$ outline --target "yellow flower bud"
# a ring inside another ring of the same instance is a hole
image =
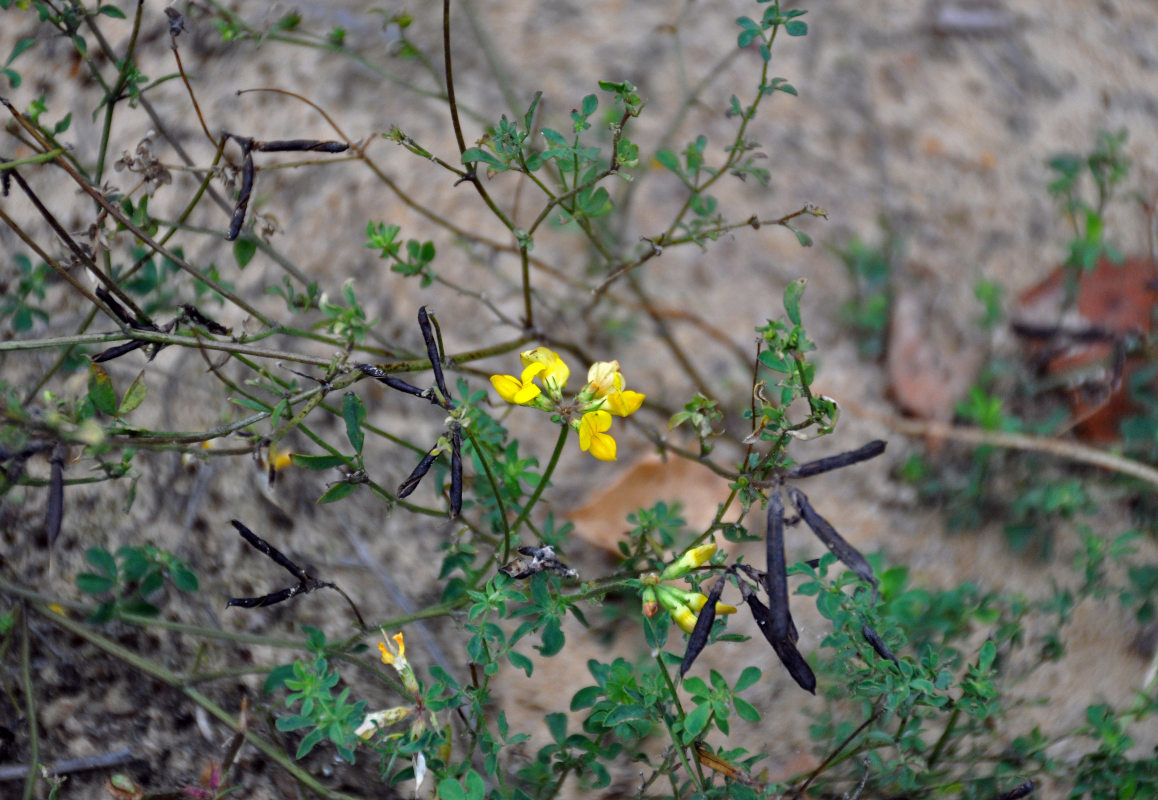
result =
[[[661,573],[660,580],[673,580],[683,576],[693,569],[702,565],[708,561],[716,551],[716,545],[710,542],[690,549],[686,552],[676,561],[671,564]]]

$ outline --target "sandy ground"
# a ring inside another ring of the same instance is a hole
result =
[[[819,389],[846,404],[837,436],[794,453],[805,460],[885,437],[891,445],[881,462],[810,482],[810,495],[855,546],[912,568],[918,582],[942,587],[970,579],[984,588],[1043,596],[1053,580],[1076,580],[1067,566],[1078,543],[1073,525],[1059,528],[1054,562],[1010,555],[997,518],[977,530],[947,534],[942,516],[889,475],[918,442],[893,434],[886,374],[861,358],[839,314],[851,286],[831,248],[852,234],[877,240],[882,217],[906,242],[895,286],[915,303],[945,363],[969,365],[990,351],[1012,352],[1008,332],[983,333],[972,287],[982,278],[1001,282],[1011,297],[1043,278],[1064,256],[1068,232],[1046,190],[1050,154],[1088,151],[1098,131],[1128,128],[1135,186],[1151,193],[1158,168],[1158,7],[1142,2],[961,3],[1002,25],[982,32],[938,34],[939,4],[847,1],[808,5],[809,36],[778,41],[772,66],[800,92],[772,96],[752,129],[772,176],[770,187],[725,180],[717,196],[729,218],[775,218],[813,202],[830,215],[801,224],[817,243],[805,249],[784,229],[741,230],[704,248],[671,248],[639,273],[656,305],[693,312],[731,341],[727,347],[690,324],[672,323],[673,334],[729,407],[744,407],[748,377],[732,350],[752,351],[753,328],[778,315],[784,284],[806,275],[805,322],[819,348]],[[336,596],[277,610],[222,610],[230,595],[261,593],[282,577],[240,545],[227,521],[238,517],[346,587],[369,620],[381,620],[422,608],[439,597],[438,545],[455,531],[444,523],[394,514],[366,495],[326,508],[313,503],[331,476],[290,470],[268,497],[249,458],[217,459],[189,470],[174,455],[145,455],[136,500],[127,513],[125,484],[70,488],[64,531],[49,572],[44,553],[27,545],[41,523],[42,490],[9,493],[1,508],[3,574],[73,599],[84,548],[153,542],[187,559],[203,580],[200,598],[167,612],[175,619],[237,631],[294,637],[308,623],[340,635],[346,611]],[[534,91],[544,92],[544,119],[558,128],[599,79],[632,80],[649,102],[633,136],[645,154],[704,134],[717,161],[736,124],[724,115],[730,93],[751,92],[760,65],[754,51],[733,56],[736,17],[764,7],[741,2],[542,2],[476,1],[456,6],[455,65],[469,144],[484,134],[483,120],[521,116]],[[351,139],[365,140],[396,125],[427,149],[452,161],[455,148],[444,105],[411,91],[437,89],[418,62],[397,58],[372,4],[339,2],[298,6],[306,29],[323,32],[340,25],[367,62],[272,41],[229,43],[191,12],[181,52],[209,126],[263,139],[334,136],[322,117],[288,96],[235,90],[270,86],[300,93],[327,111]],[[491,343],[514,335],[469,297],[391,275],[363,244],[367,220],[402,224],[404,236],[436,241],[441,276],[472,287],[484,280],[488,300],[512,318],[521,313],[517,260],[482,244],[462,244],[413,211],[364,167],[348,164],[261,172],[253,209],[279,222],[272,244],[333,298],[352,277],[384,339],[416,352],[422,347],[413,315],[421,303],[436,307],[450,352]],[[142,684],[115,661],[55,639],[45,626],[38,674],[50,693],[40,716],[46,761],[133,747],[138,780],[168,787],[193,777],[227,734],[171,691]],[[1149,659],[1129,650],[1138,630],[1113,600],[1084,603],[1067,631],[1069,656],[1015,691],[1055,699],[1018,717],[1019,730],[1072,728],[1091,702],[1124,703],[1141,684]],[[648,455],[644,439],[626,434],[620,464],[610,468],[569,449],[550,504],[561,513],[576,510],[586,537],[567,552],[588,578],[607,568],[594,540],[627,527],[620,512],[661,499],[685,501],[690,524],[710,518],[720,486],[692,472],[642,481],[631,465]],[[637,628],[625,628],[611,646],[570,626],[565,656],[543,663],[532,681],[504,672],[495,698],[516,728],[542,736],[541,715],[588,681],[586,659],[643,651]],[[620,360],[633,386],[676,407],[693,391],[647,320],[621,302],[578,338],[591,353]],[[203,371],[199,355],[168,350],[147,366],[152,400],[140,409],[139,424],[201,431],[235,413]],[[366,149],[401,191],[477,235],[507,243],[476,195],[436,167],[379,138]],[[50,120],[74,112],[66,141],[91,159],[98,131],[81,102],[67,42],[44,35],[17,63],[25,84],[8,94],[19,109],[45,92]],[[188,257],[217,267],[264,314],[285,314],[284,304],[263,289],[281,275],[263,253],[242,273],[216,234],[184,238]],[[677,181],[647,162],[621,237],[629,243],[658,232],[682,199]],[[734,728],[746,748],[769,753],[770,772],[790,774],[812,764],[803,717],[799,724]],[[432,438],[443,420],[435,410],[363,384],[373,421],[396,433]],[[468,675],[459,620],[441,620],[407,627],[408,646],[463,680]],[[148,93],[166,127],[200,165],[213,158],[178,80]],[[568,232],[546,231],[534,253],[571,281],[593,286],[592,255]],[[47,169],[28,173],[71,231],[88,227],[92,209]],[[132,647],[160,652],[171,669],[186,670],[200,643],[177,634],[125,630],[116,633]],[[152,79],[174,70],[161,6],[148,4],[140,67]],[[583,324],[574,286],[538,272],[540,306],[568,332]],[[780,669],[770,664],[749,698],[761,708],[821,710],[821,702],[798,699]],[[287,654],[260,647],[210,644],[201,668],[284,662]],[[1145,253],[1149,235],[1135,205],[1111,208],[1112,238],[1125,253]],[[441,68],[440,29],[433,4],[422,4],[406,34]],[[155,123],[140,109],[125,108],[111,132],[112,152],[130,151]],[[254,797],[289,796],[275,770],[251,752],[241,772]],[[411,458],[376,443],[367,460],[375,479],[389,487],[406,476]],[[500,174],[487,187],[516,220],[530,220],[530,189]],[[83,310],[60,287],[50,292],[54,326],[33,331],[40,338],[73,332]],[[1099,517],[1079,520],[1110,537],[1129,526],[1122,500],[1106,492]],[[47,350],[3,355],[4,378],[23,380],[52,361]],[[258,676],[240,675],[214,684],[213,695],[229,709],[261,684]],[[252,26],[267,27],[293,5],[241,2],[234,7]],[[157,193],[153,213],[174,214],[195,184],[179,172],[172,187]],[[28,15],[0,15],[0,55],[33,29]],[[735,677],[753,649],[705,654],[705,663]],[[519,432],[545,463],[554,433],[529,421]],[[802,650],[816,650],[826,631],[818,619],[801,612]],[[28,205],[13,195],[1,207],[48,240]],[[342,787],[367,790],[362,774],[315,760]],[[125,386],[145,364],[140,358],[109,363],[115,380]],[[223,233],[229,215],[206,205],[193,222]],[[788,539],[790,559],[815,556],[818,547],[796,531]],[[622,508],[592,497],[624,484],[633,490]],[[76,776],[62,796],[93,796],[89,779]],[[239,309],[225,309],[221,321],[240,330],[249,324]],[[702,80],[706,87],[681,120],[681,100]],[[120,48],[128,28],[109,21],[109,39]],[[636,775],[626,766],[615,786],[632,793]],[[180,163],[170,145],[153,147],[165,163]],[[5,254],[20,249],[10,230],[0,235]],[[1073,755],[1078,742],[1061,742],[1056,754]],[[511,372],[509,358],[480,366]],[[109,174],[124,189],[129,175]]]

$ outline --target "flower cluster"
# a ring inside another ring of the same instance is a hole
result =
[[[579,434],[581,448],[600,460],[611,461],[616,460],[616,442],[609,432],[613,416],[627,417],[640,408],[646,395],[624,389],[624,381],[618,361],[595,362],[588,371],[587,383],[573,399],[567,401],[562,393],[570,375],[570,368],[555,352],[545,347],[538,347],[520,354],[523,367],[521,375],[494,375],[489,379],[499,395],[508,403],[533,407],[555,414]]]
[[[646,617],[653,617],[661,606],[667,609],[678,626],[687,633],[691,633],[696,625],[698,613],[708,601],[708,597],[701,593],[675,587],[659,582],[678,579],[707,562],[716,551],[715,543],[709,543],[690,549],[674,562],[670,564],[657,576],[653,574],[643,578],[643,612]],[[715,605],[715,614],[734,614],[737,608],[718,601]]]
[[[368,740],[381,730],[414,715],[409,734],[412,739],[418,739],[428,730],[424,712],[429,717],[430,723],[435,729],[439,725],[433,711],[425,707],[420,686],[414,672],[405,655],[405,643],[401,632],[392,637],[393,643],[386,639],[378,645],[383,663],[392,666],[398,674],[406,692],[412,696],[413,703],[367,714],[355,732],[358,737]],[[425,755],[420,752],[414,758],[415,788],[416,793],[424,778],[426,770]],[[402,733],[396,733],[387,738],[400,737]]]

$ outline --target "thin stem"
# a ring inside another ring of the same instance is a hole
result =
[[[30,800],[34,797],[38,774],[36,767],[40,761],[39,744],[39,720],[31,671],[30,637],[29,637],[27,605],[21,604],[21,681],[25,699],[26,718],[28,722],[29,752],[28,759],[31,767],[26,778],[23,796],[24,800]]]
[[[567,425],[562,425],[552,456],[537,485],[535,490],[520,514],[510,528],[510,532],[517,532],[522,523],[526,520],[532,509],[538,501],[547,485],[557,465],[570,430]],[[504,551],[509,555],[509,544]]]

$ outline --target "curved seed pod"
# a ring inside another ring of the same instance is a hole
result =
[[[784,544],[784,512],[783,501],[778,491],[773,490],[769,495],[767,507],[766,560],[765,586],[769,599],[771,618],[771,634],[779,639],[789,636],[790,621],[787,585],[787,568]]]
[[[707,600],[700,611],[695,625],[689,637],[688,645],[680,667],[680,675],[681,679],[690,668],[692,664],[708,643],[708,639],[716,617],[716,605],[720,598],[727,578],[722,575],[713,586],[707,596]]]
[[[861,629],[862,635],[878,655],[899,665],[897,657],[890,650],[874,629],[866,624]]]
[[[402,482],[397,491],[397,495],[399,499],[407,497],[414,492],[421,480],[428,472],[438,456],[437,446],[435,449],[428,453],[423,457],[407,479]]]
[[[295,140],[276,140],[255,143],[254,149],[264,152],[302,152],[311,151],[333,153],[343,152],[349,149],[349,144],[333,141],[325,141],[302,139]]]
[[[237,202],[226,237],[228,241],[236,240],[241,231],[252,192],[255,176],[255,168],[251,151],[252,141],[246,146],[242,170],[242,181]]]
[[[875,440],[857,449],[798,465],[789,471],[786,477],[794,479],[810,477],[815,475],[849,466],[853,464],[872,459],[885,451],[887,443],[882,440]]]
[[[862,555],[840,535],[830,523],[816,512],[804,494],[795,488],[788,488],[789,496],[807,525],[838,559],[864,580],[871,584],[875,594],[878,584],[871,567]]]
[[[358,364],[354,367],[364,374],[392,388],[405,393],[420,397],[424,397],[424,391],[398,378],[378,367],[370,364]]]
[[[51,468],[45,526],[47,535],[49,550],[53,547],[61,531],[64,507],[64,478],[63,474],[66,452],[64,445],[58,443],[53,450],[50,461]]]
[[[428,357],[431,363],[436,385],[445,401],[449,402],[450,396],[446,386],[438,346],[426,306],[421,306],[418,313],[418,319],[422,335],[424,339]]]
[[[778,638],[772,635],[771,630],[772,624],[771,613],[758,598],[754,590],[745,582],[741,581],[740,588],[744,598],[751,609],[758,626],[766,639],[772,646],[778,657],[796,683],[807,692],[815,695],[816,679],[810,667],[789,638],[785,637]]]

